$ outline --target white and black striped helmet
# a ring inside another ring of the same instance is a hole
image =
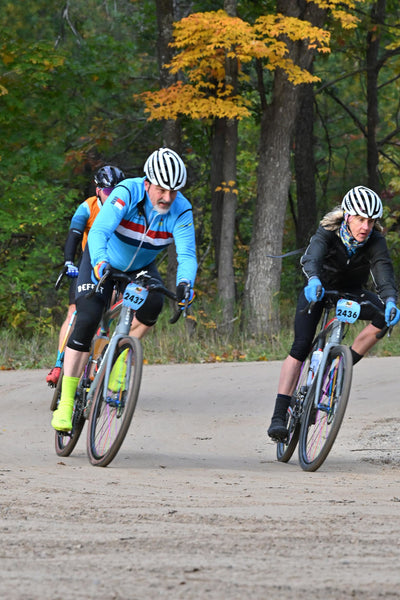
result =
[[[185,186],[187,177],[185,165],[179,155],[174,151],[168,148],[159,148],[148,157],[144,166],[144,170],[146,177],[151,183],[171,191],[178,190]]]
[[[383,208],[381,199],[374,191],[364,186],[357,186],[348,191],[344,197],[341,206],[344,212],[350,215],[358,215],[367,218],[377,219],[382,216]]]
[[[94,181],[99,188],[112,188],[125,179],[123,171],[116,167],[111,165],[107,165],[98,169],[94,176]]]

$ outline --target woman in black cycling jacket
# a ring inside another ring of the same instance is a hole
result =
[[[299,295],[294,324],[295,339],[289,354],[282,366],[274,412],[268,432],[269,436],[276,441],[282,441],[287,437],[286,422],[286,413],[303,363],[309,352],[322,311],[322,304],[317,302],[324,296],[324,288],[351,293],[362,299],[367,299],[385,311],[385,317],[376,317],[368,307],[362,307],[360,318],[371,321],[360,333],[353,342],[351,349],[354,364],[358,362],[362,357],[377,341],[376,333],[386,325],[394,325],[400,320],[400,310],[396,307],[397,293],[392,263],[379,220],[383,211],[381,199],[375,192],[363,186],[357,186],[349,191],[343,199],[342,204],[324,216],[315,234],[300,261],[308,283]],[[371,273],[376,293],[365,289]],[[311,313],[303,310],[311,300],[317,303]]]

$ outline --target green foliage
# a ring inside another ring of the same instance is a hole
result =
[[[22,333],[43,332],[51,321],[46,298],[53,302],[53,290],[56,270],[59,270],[63,261],[63,248],[69,217],[77,199],[77,193],[73,190],[65,194],[61,187],[49,185],[46,181],[34,180],[26,175],[19,175],[3,189],[3,196],[0,211],[1,228],[0,233],[0,268],[2,275],[0,282],[0,325],[10,327]]]
[[[54,0],[40,0],[36,2],[8,3],[0,13],[0,26],[3,33],[0,45],[0,128],[3,133],[0,142],[0,251],[0,325],[28,334],[48,328],[53,322],[53,315],[59,315],[58,302],[66,303],[66,291],[55,294],[54,283],[63,261],[63,248],[71,217],[77,205],[94,192],[92,174],[97,167],[107,162],[117,164],[129,175],[131,170],[141,169],[146,155],[154,146],[155,134],[150,135],[147,144],[136,145],[144,130],[152,133],[152,128],[142,118],[141,109],[136,109],[132,99],[132,94],[157,73],[155,56],[147,55],[148,47],[155,54],[154,45],[147,42],[154,38],[155,24],[150,3],[144,6],[128,1],[98,3],[94,0],[71,2],[61,10],[60,4]],[[142,52],[142,61],[136,60]]]
[[[145,364],[152,364],[217,362],[237,362],[283,360],[287,354],[292,343],[294,306],[291,302],[285,305],[283,325],[279,333],[271,339],[257,339],[247,335],[238,327],[240,307],[237,307],[234,332],[229,336],[221,335],[218,331],[218,323],[221,317],[221,311],[205,295],[195,301],[193,308],[197,326],[193,334],[189,335],[183,319],[173,326],[169,324],[170,311],[165,308],[156,327],[142,340]],[[0,370],[37,368],[50,369],[53,365],[56,357],[57,333],[48,328],[44,332],[28,336],[21,335],[13,329],[0,329]],[[377,344],[368,355],[374,356],[400,356],[400,327],[394,327],[391,338],[386,337]],[[362,328],[361,322],[352,327],[345,342],[349,345]]]
[[[367,165],[367,82],[366,59],[368,33],[379,31],[371,16],[376,5],[376,1],[365,1],[357,4],[358,27],[350,32],[332,27],[331,55],[317,56],[313,70],[321,79],[321,85],[316,87],[316,119],[315,124],[316,154],[321,212],[335,204],[343,196],[343,192],[355,185],[366,183],[368,178]],[[376,133],[380,158],[379,168],[382,188],[390,195],[393,188],[391,177],[397,176],[400,165],[400,150],[397,142],[398,134],[400,80],[398,76],[400,60],[400,37],[398,27],[390,27],[400,19],[400,7],[396,1],[387,2],[384,26],[378,28],[382,37],[379,50],[378,109],[380,118],[379,127]]]
[[[55,0],[27,0],[3,3],[0,13],[1,40],[0,47],[0,181],[0,328],[6,328],[8,341],[13,336],[51,333],[53,346],[67,303],[67,286],[56,293],[53,286],[63,261],[63,247],[71,217],[78,203],[93,193],[92,174],[100,164],[115,163],[129,175],[140,174],[146,155],[163,142],[160,123],[149,123],[133,95],[159,87],[156,50],[157,28],[154,2],[78,0],[62,4]],[[343,190],[366,179],[366,139],[351,117],[334,99],[334,95],[344,100],[365,127],[365,41],[372,1],[358,3],[359,27],[347,33],[330,23],[332,54],[315,58],[314,71],[321,79],[317,102],[315,133],[319,206],[319,215],[342,198]],[[189,172],[187,195],[194,205],[199,256],[199,310],[196,346],[187,360],[207,360],[207,349],[216,356],[279,356],[287,342],[270,341],[263,346],[276,348],[272,355],[237,330],[229,341],[218,337],[218,309],[210,302],[216,294],[215,267],[211,238],[211,212],[209,198],[209,145],[211,121],[181,120],[183,146]],[[252,65],[244,64],[242,91],[251,114],[240,122],[237,162],[239,198],[234,263],[238,302],[243,291],[257,189],[258,138],[261,112],[258,89],[259,81]],[[385,140],[385,155],[380,164],[385,194],[388,239],[399,280],[399,162],[397,136],[391,137],[398,121],[398,28],[386,27],[382,52],[389,52],[393,59],[385,63],[380,82],[380,139]],[[282,283],[279,301],[284,327],[290,332],[294,298],[303,282],[297,256],[283,259]],[[276,1],[238,1],[238,16],[253,26],[259,17],[274,13]],[[294,224],[288,214],[284,235],[284,251],[295,249]],[[223,0],[216,2],[194,2],[192,12],[222,10]],[[387,0],[387,13],[398,23],[399,7],[395,0]],[[269,103],[273,77],[265,71],[261,79]],[[177,330],[167,326],[154,335],[165,335],[167,345]],[[160,340],[160,357],[166,347]],[[35,357],[32,366],[43,366]],[[18,358],[15,364],[27,364]]]

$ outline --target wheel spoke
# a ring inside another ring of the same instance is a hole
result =
[[[104,391],[105,362],[102,366],[103,370],[102,377],[96,390],[89,420],[87,448],[90,459],[93,465],[106,466],[115,457],[127,433],[135,408],[141,380],[142,360],[142,352],[139,340],[132,338],[124,338],[117,347],[113,358],[112,367],[107,385],[108,389]]]
[[[287,417],[288,436],[286,440],[278,443],[277,446],[277,459],[282,462],[288,462],[293,454],[298,443],[300,428],[300,420],[303,409],[303,404],[307,389],[306,385],[310,362],[308,357],[302,366],[294,394],[293,394]]]

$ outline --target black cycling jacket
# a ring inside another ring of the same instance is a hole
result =
[[[381,233],[374,229],[365,245],[359,248],[353,256],[349,257],[345,247],[338,234],[338,230],[329,230],[320,225],[310,241],[305,253],[300,260],[304,273],[308,279],[313,276],[317,276],[325,288],[351,292],[365,288],[371,273],[378,294],[383,301],[392,298],[397,302],[397,289],[395,283],[393,267],[385,239]]]

